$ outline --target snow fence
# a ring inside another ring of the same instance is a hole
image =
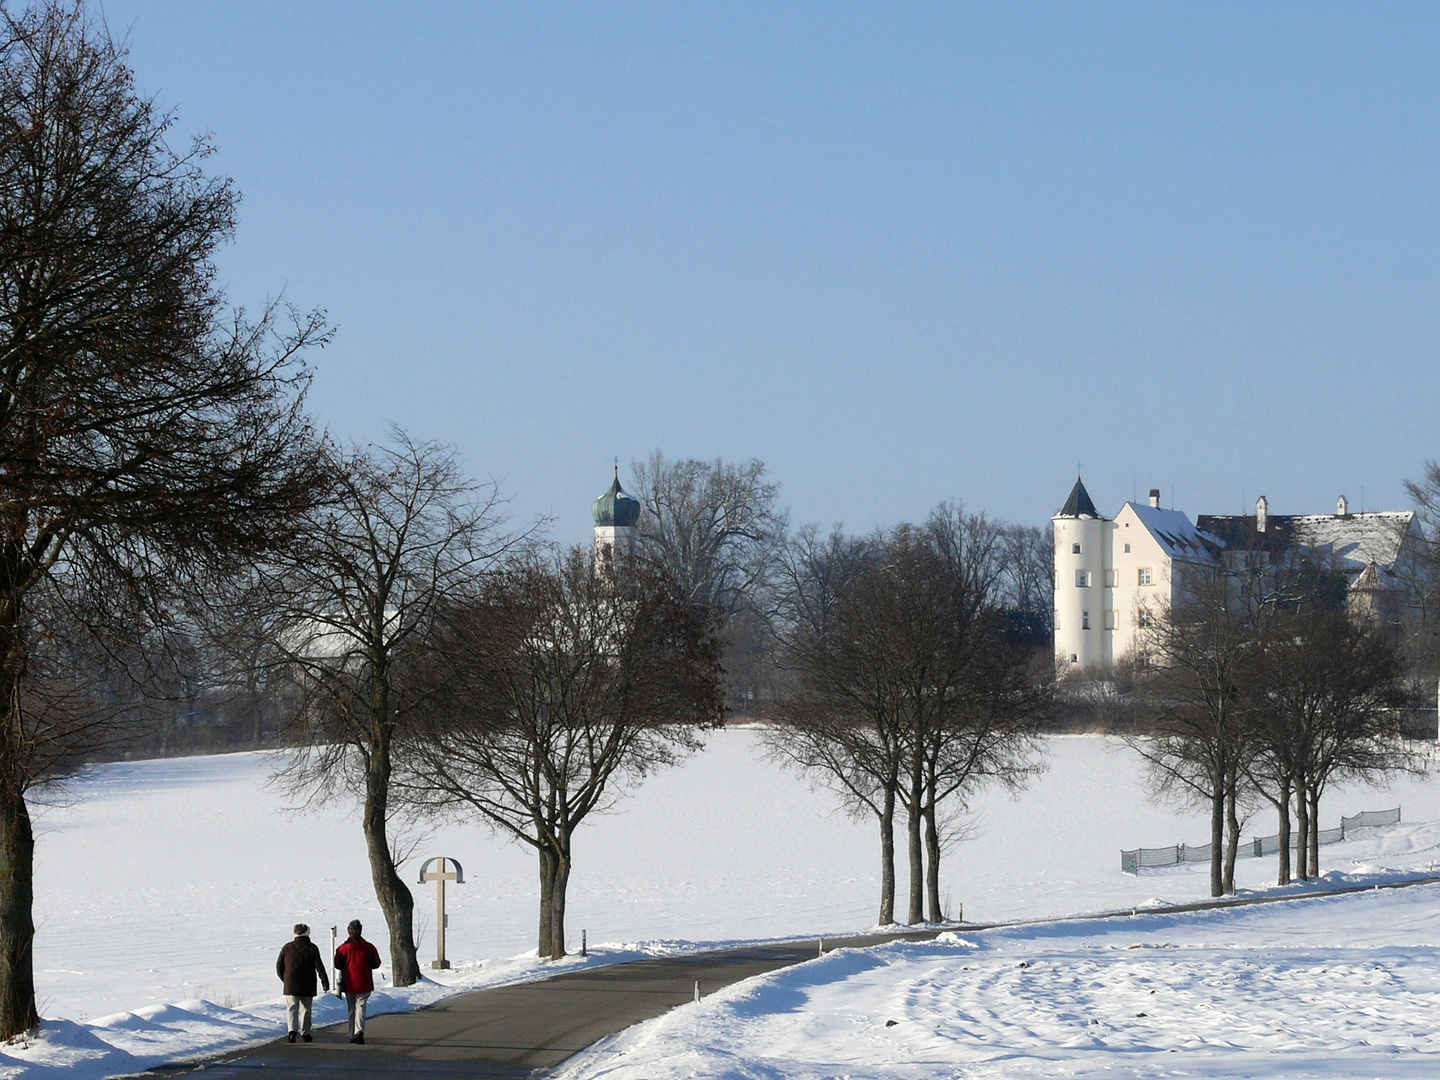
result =
[[[1171,866],[1191,862],[1208,862],[1211,857],[1211,844],[1195,845],[1180,844],[1158,848],[1142,848],[1121,852],[1121,872],[1136,873],[1141,869]],[[1339,842],[1356,829],[1400,823],[1402,810],[1397,807],[1386,811],[1369,811],[1341,818],[1341,825],[1337,828],[1319,831],[1318,840],[1321,845]],[[1277,853],[1279,849],[1279,834],[1266,837],[1255,837],[1250,844],[1242,844],[1236,855],[1258,857]],[[1292,833],[1292,850],[1298,842],[1298,833]]]

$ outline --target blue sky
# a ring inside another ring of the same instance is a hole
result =
[[[314,357],[313,412],[337,436],[371,440],[392,420],[419,436],[455,442],[473,473],[501,480],[520,519],[553,514],[557,539],[585,539],[589,501],[607,485],[612,457],[684,456],[764,459],[795,519],[867,528],[919,516],[945,497],[1008,519],[1040,524],[1065,500],[1078,463],[1102,512],[1154,485],[1188,513],[1236,512],[1263,492],[1275,513],[1329,511],[1340,492],[1371,509],[1403,506],[1402,480],[1440,453],[1440,7],[1432,5],[816,5],[300,4],[107,0],[112,29],[128,34],[139,85],[178,113],[178,133],[212,132],[221,150],[214,163],[244,192],[239,235],[221,262],[232,300],[251,305],[273,293],[328,310],[338,337]]]

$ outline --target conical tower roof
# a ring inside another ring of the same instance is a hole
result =
[[[640,514],[640,503],[621,488],[617,464],[613,481],[609,489],[595,500],[592,505],[592,516],[597,526],[634,527]]]
[[[1101,517],[1079,477],[1063,507],[1056,516],[1061,517],[1078,518],[1087,517],[1097,519]]]

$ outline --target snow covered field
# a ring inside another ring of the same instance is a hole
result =
[[[1087,923],[1065,922],[967,935],[945,934],[940,942],[851,950],[743,983],[604,1041],[568,1064],[556,1080],[679,1080],[683,1077],[909,1079],[978,1075],[987,1079],[1053,1077],[1434,1077],[1440,1069],[1435,1020],[1440,1008],[1440,885],[1187,915],[1146,915]]]
[[[79,801],[37,814],[36,969],[43,1016],[69,1019],[44,1046],[5,1050],[0,1077],[26,1059],[55,1063],[58,1043],[91,1063],[75,1075],[99,1075],[256,1039],[282,1027],[274,958],[294,921],[307,920],[324,948],[329,927],[359,916],[386,956],[383,923],[373,900],[358,822],[343,806],[296,816],[266,780],[274,764],[261,754],[109,765],[73,786]],[[646,783],[612,815],[593,820],[578,837],[569,914],[572,949],[585,927],[598,962],[696,943],[846,932],[874,923],[877,887],[875,827],[834,813],[831,797],[762,759],[753,731],[717,732],[704,753]],[[1205,814],[1150,803],[1138,758],[1112,739],[1073,737],[1051,739],[1051,770],[1020,798],[986,797],[969,839],[947,858],[942,885],[970,921],[1050,916],[1201,898],[1209,889],[1204,865],[1127,875],[1119,871],[1119,848],[1206,840]],[[1029,984],[1007,982],[1017,954],[1086,955],[1096,964],[1094,1003],[1114,997],[1103,985],[1130,969],[1093,960],[1112,953],[1105,924],[1083,923],[1062,931],[1014,930],[977,937],[978,951],[955,945],[891,947],[875,963],[839,956],[767,979],[757,994],[781,993],[790,1020],[810,1015],[794,987],[820,979],[815,1018],[854,995],[890,994],[860,1012],[894,1011],[895,963],[923,986],[926,971],[948,985],[956,957],[983,956],[995,975],[960,997],[921,990],[878,1045],[891,1046],[905,1026],[995,1032],[1010,1019],[1033,1034],[1015,1045],[1019,1069],[1041,1045],[1062,1053],[1064,1024],[1039,1025],[1005,1003]],[[550,970],[532,959],[537,877],[533,857],[472,825],[440,828],[417,847],[406,876],[428,855],[447,854],[463,862],[467,884],[450,890],[449,986],[475,986]],[[1405,778],[1391,792],[1337,791],[1325,799],[1323,827],[1356,810],[1403,805],[1406,824],[1322,849],[1322,866],[1364,874],[1429,868],[1440,856],[1440,784]],[[1310,934],[1298,911],[1349,911],[1341,901],[1309,902],[1197,921],[1192,926],[1235,926],[1233,943],[1204,945],[1181,919],[1146,929],[1185,951],[1191,999],[1235,976],[1219,962],[1229,951],[1280,949],[1288,929]],[[1424,942],[1440,912],[1435,889],[1351,902],[1363,927],[1365,903],[1419,905],[1382,940],[1352,947],[1380,959],[1411,943],[1395,936],[1413,925]],[[938,1061],[970,1062],[951,1042],[908,1045],[922,1076]],[[1263,888],[1275,875],[1273,858],[1240,860],[1241,888]],[[416,887],[423,960],[433,947],[433,891]],[[381,1008],[409,1008],[448,991],[428,984],[391,994]],[[724,995],[656,1023],[676,1025],[726,1003]],[[1352,936],[1344,917],[1327,915],[1315,937]],[[1276,976],[1270,982],[1312,996],[1324,988]],[[1247,833],[1271,834],[1274,821],[1261,813]],[[1422,965],[1426,955],[1414,949],[1404,964]],[[854,975],[828,983],[820,971]],[[1142,934],[1132,919],[1117,934]]]

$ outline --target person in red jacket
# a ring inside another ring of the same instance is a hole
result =
[[[351,1043],[363,1044],[366,1004],[374,986],[372,972],[380,968],[381,962],[376,946],[361,937],[362,925],[359,920],[353,920],[347,925],[348,939],[335,951],[334,964],[338,971],[337,990],[343,992],[347,1002]]]

